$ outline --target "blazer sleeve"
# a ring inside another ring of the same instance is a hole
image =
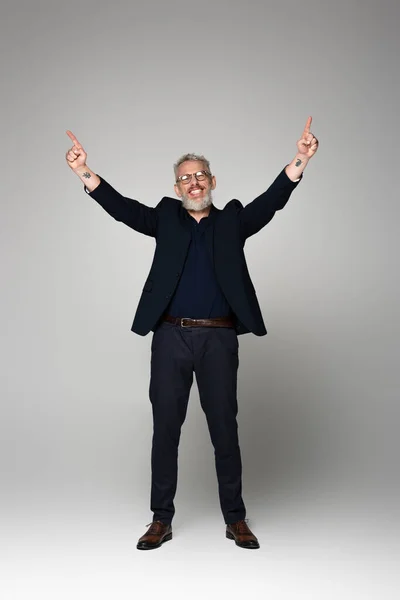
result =
[[[284,168],[276,178],[269,188],[263,193],[247,205],[240,211],[239,216],[240,229],[242,238],[244,240],[261,230],[273,217],[276,211],[282,209],[289,199],[292,192],[297,186],[301,179],[303,174],[301,174],[300,180],[293,182],[287,175]]]
[[[105,179],[98,175],[100,179],[100,184],[90,193],[85,186],[85,191],[111,216],[116,220],[125,224],[138,232],[155,238],[157,233],[158,215],[156,209],[145,205],[136,200],[125,197],[112,187]]]

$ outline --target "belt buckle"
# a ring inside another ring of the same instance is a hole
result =
[[[186,327],[190,327],[190,325],[184,325],[183,322],[185,320],[190,320],[190,318],[181,318],[180,321],[180,325],[182,328]]]

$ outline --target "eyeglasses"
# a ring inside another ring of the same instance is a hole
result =
[[[176,183],[180,183],[187,184],[192,180],[192,175],[193,177],[193,174],[197,181],[201,181],[205,180],[207,176],[211,176],[211,173],[205,170],[204,170],[191,174],[186,174],[182,175],[177,178]]]

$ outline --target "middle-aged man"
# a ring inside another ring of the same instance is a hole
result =
[[[66,154],[67,163],[83,182],[85,191],[113,217],[139,232],[155,238],[156,246],[153,262],[142,292],[131,330],[143,336],[152,331],[150,394],[153,416],[151,503],[153,520],[145,534],[138,540],[137,549],[152,549],[173,538],[171,524],[175,511],[173,502],[177,485],[178,448],[182,425],[186,416],[189,394],[195,372],[202,408],[205,414],[214,450],[221,508],[226,526],[226,536],[242,548],[259,548],[259,542],[247,525],[246,512],[242,496],[242,468],[237,429],[237,400],[238,334],[251,332],[259,336],[265,335],[266,331],[254,288],[249,275],[243,250],[246,239],[261,230],[286,203],[297,185],[308,162],[318,149],[318,141],[310,131],[311,121],[309,117],[297,147],[297,152],[291,163],[285,166],[268,189],[245,207],[237,200],[230,201],[222,210],[215,207],[212,201],[212,191],[216,186],[216,180],[205,157],[193,154],[183,155],[175,165],[175,191],[180,200],[165,197],[153,208],[121,195],[107,181],[90,170],[86,163],[87,154],[72,132],[66,131],[74,144]]]

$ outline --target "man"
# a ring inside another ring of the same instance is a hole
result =
[[[238,335],[251,331],[257,335],[265,335],[266,331],[254,289],[247,268],[243,248],[246,239],[257,232],[272,219],[276,211],[283,208],[300,180],[305,167],[318,148],[318,141],[310,131],[311,121],[309,117],[297,147],[298,151],[292,162],[284,168],[266,192],[244,207],[236,200],[232,200],[221,211],[212,204],[212,192],[216,186],[216,180],[205,157],[192,154],[183,155],[175,165],[175,191],[180,200],[164,197],[155,208],[148,207],[117,192],[107,181],[90,170],[86,163],[87,154],[74,135],[66,131],[74,144],[66,154],[67,163],[85,185],[84,190],[112,216],[137,231],[156,238],[156,248],[152,265],[141,296],[131,330],[143,336],[152,331],[150,395],[153,415],[151,506],[153,522],[137,544],[138,549],[152,549],[173,538],[171,524],[175,511],[173,502],[177,484],[177,460],[181,427],[185,419],[189,394],[195,372],[202,407],[205,413],[214,450],[221,508],[226,526],[226,536],[242,548],[259,548],[259,542],[247,525],[241,484],[242,467],[237,431],[237,403]]]

